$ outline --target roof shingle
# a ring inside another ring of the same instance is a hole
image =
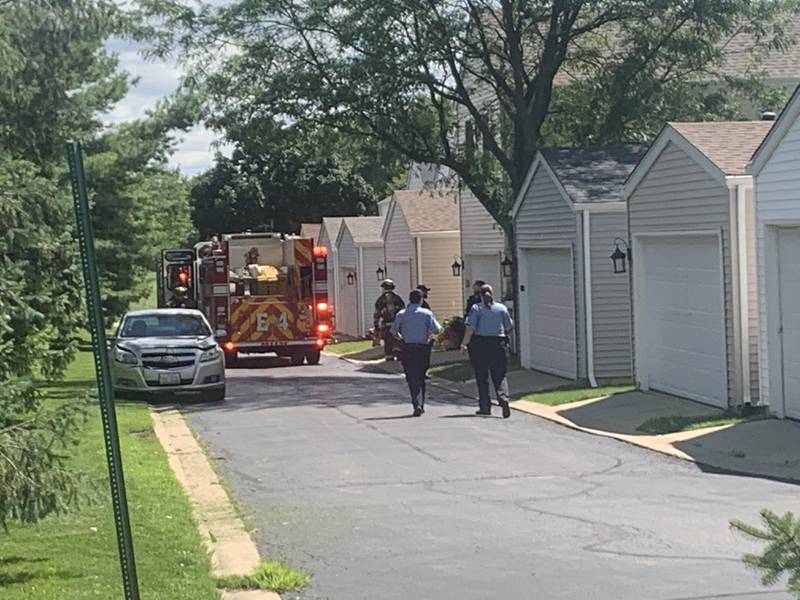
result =
[[[681,136],[694,146],[710,160],[726,175],[747,175],[746,167],[751,157],[773,125],[774,121],[738,121],[729,122],[669,123]]]
[[[455,191],[421,191],[402,190],[394,192],[394,199],[405,218],[412,233],[429,232],[458,231],[460,226],[458,206]]]
[[[348,229],[356,244],[362,244],[382,242],[381,233],[384,221],[384,216],[363,216],[361,217],[348,217],[344,218],[344,226]]]
[[[614,145],[574,148],[552,147],[542,149],[541,153],[572,200],[577,203],[622,201],[622,189],[626,180],[647,150],[647,144],[615,144]]]
[[[312,238],[316,244],[317,240],[318,242],[320,230],[322,225],[321,223],[301,223],[300,235],[303,237]]]

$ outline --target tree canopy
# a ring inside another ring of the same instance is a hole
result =
[[[161,246],[183,241],[190,233],[187,181],[165,164],[174,142],[171,131],[191,124],[193,105],[184,98],[161,105],[141,120],[107,128],[100,117],[125,95],[131,82],[106,44],[111,36],[129,36],[135,27],[130,15],[110,0],[32,0],[16,2],[0,1],[0,526],[11,520],[33,521],[74,505],[79,476],[65,468],[65,449],[75,441],[86,404],[76,398],[68,402],[44,401],[34,378],[57,379],[73,358],[80,329],[85,323],[80,269],[74,237],[74,217],[66,172],[65,142],[72,139],[84,142],[105,307],[109,323],[127,308],[129,302],[147,294],[144,276],[151,280],[152,263]]]
[[[196,66],[195,81],[209,84],[212,106],[233,107],[243,115],[266,115],[291,122],[320,124],[383,143],[412,160],[446,165],[453,170],[509,233],[508,211],[537,149],[549,141],[577,144],[640,139],[652,136],[667,118],[725,117],[737,115],[732,93],[758,98],[763,89],[751,83],[764,49],[789,43],[780,25],[797,6],[796,0],[717,0],[689,3],[678,0],[615,0],[600,3],[583,0],[398,0],[392,3],[361,0],[238,0],[222,7],[195,10],[179,0],[143,0],[143,10],[166,24],[160,51],[179,45],[187,62]],[[752,39],[754,67],[738,81],[720,75],[726,42],[739,33]]]

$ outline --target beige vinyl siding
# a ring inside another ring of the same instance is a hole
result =
[[[641,233],[683,232],[701,230],[722,233],[723,257],[724,299],[728,392],[728,402],[734,401],[733,395],[736,388],[736,370],[734,366],[732,291],[731,279],[729,191],[678,147],[670,142],[665,148],[629,199],[629,224],[631,236]]]
[[[627,217],[624,211],[605,213],[590,213],[591,250],[592,302],[593,322],[594,368],[596,378],[630,378],[632,373],[631,338],[632,334],[630,290],[630,280],[628,274],[614,274],[610,256],[614,248],[613,239],[618,238],[626,239]]]
[[[345,228],[341,236],[338,248],[339,266],[343,268],[348,268],[352,269],[356,268],[357,260],[356,248],[351,234],[348,228]]]
[[[585,341],[582,244],[579,243],[580,235],[579,217],[567,203],[560,193],[554,182],[544,168],[539,168],[529,186],[515,221],[516,241],[519,249],[535,247],[557,246],[572,247],[574,262],[573,266],[576,315],[576,338],[578,374],[580,378],[586,377]],[[526,300],[520,300],[521,306],[525,306]]]
[[[765,223],[776,224],[783,222],[794,225],[800,224],[800,119],[794,123],[781,141],[756,179],[756,204],[758,259],[758,278],[760,365],[760,383],[761,401],[765,403],[781,402],[781,398],[771,399],[769,381],[769,357],[766,276],[768,270],[774,269],[776,265],[766,264]],[[773,405],[771,409],[775,410],[779,407]]]
[[[373,326],[374,307],[375,303],[381,292],[380,285],[376,275],[376,271],[379,265],[384,266],[384,250],[382,246],[365,246],[361,248],[363,272],[359,272],[359,278],[363,291],[364,302],[362,307],[363,311],[362,323],[363,327],[362,335],[367,335],[369,328]]]
[[[453,277],[451,268],[452,256],[458,253],[460,241],[457,235],[447,237],[424,237],[420,239],[421,250],[422,280],[414,283],[423,283],[431,288],[428,301],[437,319],[441,320],[455,316],[461,316],[463,310],[460,278]]]

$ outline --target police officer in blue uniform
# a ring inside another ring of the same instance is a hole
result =
[[[475,373],[479,396],[479,409],[477,415],[491,415],[491,402],[489,392],[489,379],[490,375],[494,387],[498,402],[502,409],[503,418],[510,418],[510,412],[508,387],[506,378],[507,362],[505,347],[507,332],[513,328],[513,322],[506,307],[501,303],[494,301],[492,286],[485,284],[480,288],[481,302],[472,306],[465,321],[466,331],[462,344],[462,350],[468,352]]]
[[[416,288],[409,295],[409,305],[398,313],[391,326],[391,334],[402,342],[401,359],[413,406],[413,416],[418,417],[423,414],[426,395],[426,384],[425,377],[429,359],[429,342],[431,335],[440,331],[441,327],[430,310],[421,307],[423,299],[422,292]]]

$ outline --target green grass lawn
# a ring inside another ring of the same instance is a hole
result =
[[[149,287],[148,295],[144,298],[131,304],[128,310],[137,310],[157,308],[157,287],[155,279],[155,274],[148,275],[152,281]]]
[[[351,341],[341,342],[327,346],[325,349],[330,352],[340,355],[345,355],[363,351],[372,347],[372,340],[357,340]]]
[[[0,597],[4,600],[65,600],[91,598],[106,599],[122,597],[122,593],[114,525],[107,478],[107,469],[99,411],[95,405],[82,432],[82,442],[72,453],[71,466],[87,474],[96,490],[96,502],[72,514],[50,517],[33,526],[13,525],[8,533],[0,531]],[[146,405],[135,403],[118,403],[117,410],[141,595],[148,600],[210,600],[219,598],[207,555],[192,517],[186,496],[172,475],[158,440],[153,434],[151,421]],[[94,374],[90,353],[82,352],[70,368],[66,382],[43,385],[45,393],[55,401],[69,401],[93,386]]]
[[[578,388],[560,389],[549,391],[528,394],[519,398],[520,399],[550,406],[555,406],[563,404],[629,392],[635,389],[631,386],[605,386],[607,387],[587,388]]]
[[[736,424],[748,420],[744,417],[730,414],[726,414],[718,415],[692,416],[677,416],[657,417],[649,419],[636,428],[639,431],[655,435],[660,435],[726,425]]]

